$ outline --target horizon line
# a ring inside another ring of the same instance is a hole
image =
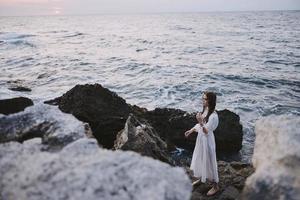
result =
[[[101,15],[142,15],[161,14],[177,14],[182,13],[180,14],[199,13],[228,13],[235,12],[233,13],[244,12],[290,12],[288,11],[296,12],[300,11],[300,9],[284,9],[286,10],[278,9],[270,9],[268,10],[221,10],[201,11],[168,11],[148,12],[122,12],[118,13],[114,12],[92,13],[80,13],[52,14],[48,14],[24,15],[1,15],[0,13],[0,17],[33,17],[52,16],[57,16],[55,17],[64,16],[82,16]]]

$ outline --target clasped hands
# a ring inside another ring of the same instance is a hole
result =
[[[196,115],[196,118],[201,127],[202,127],[204,123],[204,119],[201,114],[201,113],[198,112]],[[189,130],[184,133],[185,137],[187,137],[195,130],[191,129]]]
[[[196,118],[201,127],[204,125],[204,119],[201,114],[201,113],[198,112],[196,115]]]

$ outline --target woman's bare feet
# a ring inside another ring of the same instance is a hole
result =
[[[214,186],[207,192],[207,196],[211,196],[215,194],[219,191],[219,186],[216,185]]]

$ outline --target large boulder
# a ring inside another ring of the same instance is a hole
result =
[[[25,111],[5,116],[4,115],[0,117],[0,143],[15,141],[22,142],[26,140],[31,138],[38,137],[42,138],[43,143],[53,147],[53,148],[57,148],[61,147],[78,139],[84,137],[88,130],[84,124],[73,116],[72,115],[61,112],[58,108],[41,103],[34,106],[28,107]]]
[[[216,144],[216,150],[218,153],[223,152],[221,153],[232,152],[237,152],[242,149],[243,132],[243,128],[240,122],[240,116],[226,109],[224,110],[217,111],[219,118],[219,124],[217,128],[214,132]]]
[[[94,135],[98,142],[102,144],[106,148],[112,148],[118,132],[123,129],[125,123],[131,110],[131,106],[127,104],[125,100],[120,97],[115,93],[110,91],[99,84],[94,84],[92,85],[89,84],[85,85],[77,85],[69,91],[62,96],[52,100],[44,102],[53,105],[58,105],[60,109],[64,112],[73,114],[76,118],[84,122],[88,122],[92,129]]]
[[[157,109],[143,113],[142,117],[148,120],[149,122],[164,140],[167,141],[169,149],[172,149],[175,145],[182,148],[187,149],[192,151],[194,147],[197,134],[193,134],[191,138],[185,139],[184,132],[193,127],[197,122],[195,117],[197,113],[188,113],[184,111],[178,109],[162,108],[157,108]],[[242,147],[242,142],[243,136],[242,127],[239,116],[234,113],[230,111],[225,109],[226,110],[217,111],[219,118],[219,124],[217,128],[214,132],[216,141],[216,147],[217,153],[224,153],[228,152],[229,153],[238,152]]]
[[[195,113],[188,113],[180,109],[160,108],[150,111],[144,108],[141,108],[135,105],[128,105],[125,100],[118,96],[116,93],[112,92],[98,84],[88,85],[78,85],[73,88],[62,96],[55,99],[44,102],[54,105],[58,105],[63,112],[71,113],[78,119],[89,123],[98,142],[106,148],[113,148],[117,133],[122,130],[130,113],[133,113],[141,119],[146,119],[159,135],[167,144],[169,151],[174,150],[176,146],[187,149],[193,150],[196,137],[195,133],[192,138],[186,139],[184,136],[184,132],[194,126],[196,122]],[[243,133],[242,132],[242,126],[239,121],[239,116],[228,110],[218,111],[220,121],[219,126],[215,132],[217,149],[218,152],[237,152],[241,149]]]
[[[141,122],[132,114],[130,114],[126,122],[124,129],[118,133],[117,138],[115,141],[114,149],[129,150],[137,152],[142,155],[151,157],[173,165],[175,165],[171,158],[168,152],[167,148],[167,144],[161,139],[153,128],[145,121]]]
[[[16,113],[24,110],[25,108],[33,105],[33,103],[31,99],[24,97],[15,97],[17,98],[5,99],[0,100],[0,114],[2,114],[6,115]]]
[[[285,115],[280,116],[271,116],[263,118],[256,122],[255,129],[256,137],[253,157],[252,161],[255,168],[255,173],[247,179],[245,188],[243,194],[243,198],[252,200],[257,199],[264,199],[268,200],[275,199],[300,199],[300,130],[300,116]]]
[[[134,152],[115,151],[105,150],[99,148],[95,139],[80,139],[68,145],[60,151],[55,153],[51,153],[39,150],[39,144],[32,142],[21,144],[14,142],[0,144],[0,195],[1,199],[43,200],[44,199],[85,199],[94,200],[98,199],[121,200],[150,200],[154,199],[159,200],[190,200],[192,187],[189,179],[182,168],[174,167],[156,160],[147,157],[143,157]]]

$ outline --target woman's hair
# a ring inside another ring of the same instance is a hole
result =
[[[207,123],[210,116],[214,111],[216,106],[216,94],[213,92],[211,92],[205,91],[204,94],[207,98],[208,106],[208,113],[204,119],[205,121],[205,123]],[[204,107],[203,105],[202,115],[203,113],[205,108]]]

